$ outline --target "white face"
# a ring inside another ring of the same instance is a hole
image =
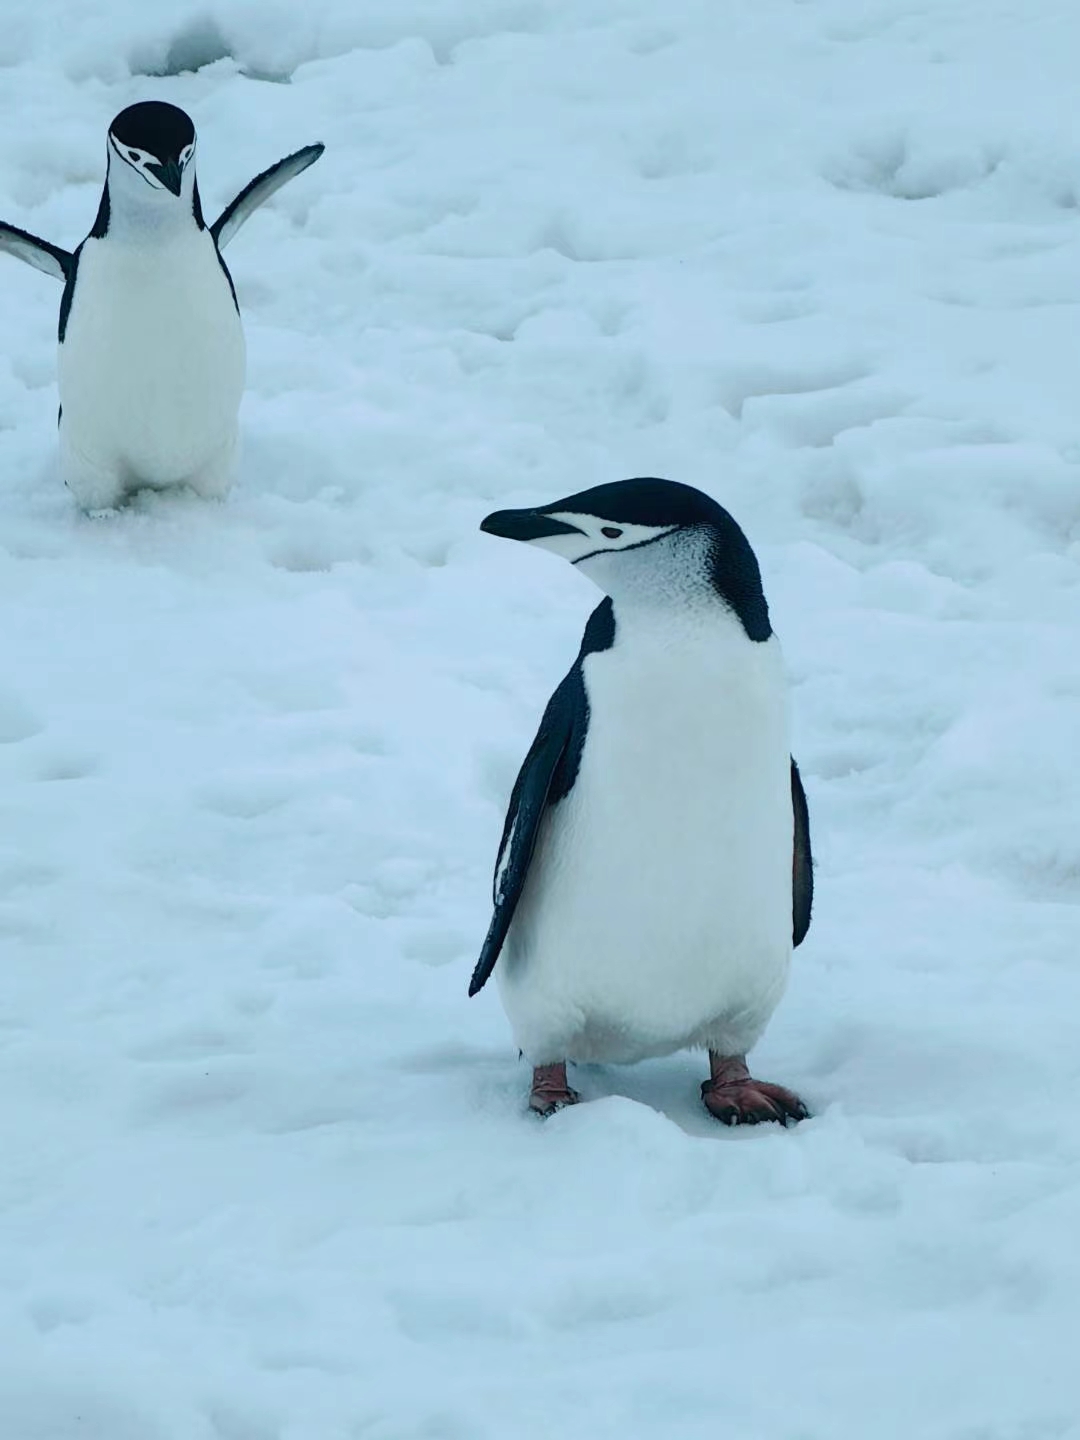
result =
[[[161,169],[162,163],[159,157],[135,146],[122,143],[115,135],[109,132],[109,142],[112,150],[124,164],[134,170],[151,188],[164,191],[169,191],[160,176],[150,169],[151,166]],[[193,141],[181,151],[178,158],[181,172],[186,170],[195,153],[195,142]]]
[[[678,524],[656,525],[632,524],[575,512],[545,512],[545,516],[573,526],[580,532],[538,537],[527,542],[549,550],[565,559],[624,608],[631,605],[653,608],[675,602],[684,607],[702,599],[714,601],[709,555],[715,538],[706,526]]]
[[[600,554],[612,554],[640,547],[676,531],[681,526],[673,525],[652,526],[620,522],[605,518],[567,511],[563,512],[545,512],[550,518],[575,527],[578,532],[539,537],[527,542],[552,551],[576,565]]]

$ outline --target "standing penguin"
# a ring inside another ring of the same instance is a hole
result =
[[[189,115],[171,104],[149,100],[128,107],[114,118],[107,137],[107,173],[97,215],[89,235],[73,253],[0,222],[0,247],[64,282],[59,321],[60,454],[62,476],[84,510],[112,508],[137,489],[187,485],[204,497],[222,497],[231,485],[237,445],[238,412],[244,384],[245,347],[234,287],[221,251],[247,218],[281,186],[312,164],[325,148],[317,143],[286,157],[251,181],[208,228],[204,222],[195,171],[196,132]]]
[[[534,1066],[530,1108],[544,1115],[580,1099],[567,1083],[566,1062],[630,1063],[692,1047],[709,1050],[712,1077],[701,1086],[708,1111],[727,1124],[800,1120],[807,1109],[791,1090],[751,1078],[744,1057],[762,1033],[785,988],[791,953],[807,933],[813,895],[807,802],[788,744],[786,684],[755,555],[739,525],[718,503],[689,486],[645,477],[600,486],[535,509],[498,511],[481,522],[484,532],[541,546],[566,558],[608,594],[588,620],[578,658],[551,698],[512,792],[496,867],[493,917],[468,993],[477,994],[497,964],[501,996],[519,1046]]]

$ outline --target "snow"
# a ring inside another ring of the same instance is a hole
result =
[[[154,495],[103,521],[80,518],[54,476],[56,282],[4,257],[0,424],[0,934],[0,1432],[6,1440],[705,1440],[1067,1440],[1080,1435],[1076,1364],[1080,968],[1080,684],[1076,661],[1080,538],[1080,174],[1074,83],[1080,16],[1071,0],[668,0],[456,0],[163,3],[43,1],[5,17],[0,42],[9,123],[0,134],[0,216],[70,247],[96,211],[108,119],[130,101],[157,95],[194,114],[207,213],[278,156],[323,139],[327,155],[251,220],[229,251],[250,347],[241,483],[225,506]],[[494,988],[467,1002],[506,796],[547,694],[568,663],[594,594],[558,561],[477,534],[485,512],[648,472],[702,485],[731,508],[755,542],[792,679],[796,736],[818,855],[816,919],[754,1068],[804,1095],[815,1115],[798,1129],[720,1130],[699,1107],[700,1056],[574,1074],[590,1103],[537,1124]]]

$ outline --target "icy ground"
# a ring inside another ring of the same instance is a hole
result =
[[[152,498],[114,519],[80,519],[52,472],[56,284],[3,256],[0,390],[0,1438],[26,1440],[1057,1440],[1080,1435],[1080,1119],[1080,326],[1080,11],[1075,0],[295,0],[180,3],[12,6],[1,31],[0,215],[70,246],[94,217],[109,118],[131,100],[159,95],[192,111],[208,212],[279,154],[321,138],[327,155],[253,220],[229,251],[250,339],[243,478],[227,506]],[[591,1103],[541,1126],[523,1113],[526,1084],[493,988],[470,1004],[464,987],[488,918],[489,876],[506,794],[548,691],[567,665],[594,594],[558,561],[477,534],[484,512],[643,472],[701,484],[730,506],[756,542],[787,661],[819,863],[816,919],[756,1068],[804,1094],[816,1116],[797,1130],[721,1131],[699,1108],[700,1057],[577,1075]]]

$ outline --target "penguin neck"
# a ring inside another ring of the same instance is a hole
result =
[[[205,228],[196,178],[192,168],[186,177],[179,197],[151,189],[136,176],[116,175],[111,160],[97,215],[89,235],[94,238],[107,238],[129,245],[148,248],[172,244],[188,235],[194,235]]]
[[[580,563],[580,569],[611,596],[617,621],[640,630],[683,632],[730,621],[749,641],[767,641],[772,633],[756,561],[744,540],[750,563],[733,568],[729,561],[721,571],[717,558],[717,539],[708,529],[678,530],[652,543],[622,551],[602,552]]]
[[[638,644],[645,643],[673,652],[685,646],[693,647],[703,643],[712,648],[724,637],[737,646],[746,645],[748,638],[741,620],[727,603],[709,587],[701,586],[692,593],[660,599],[625,593],[612,601],[615,634],[618,640]]]

